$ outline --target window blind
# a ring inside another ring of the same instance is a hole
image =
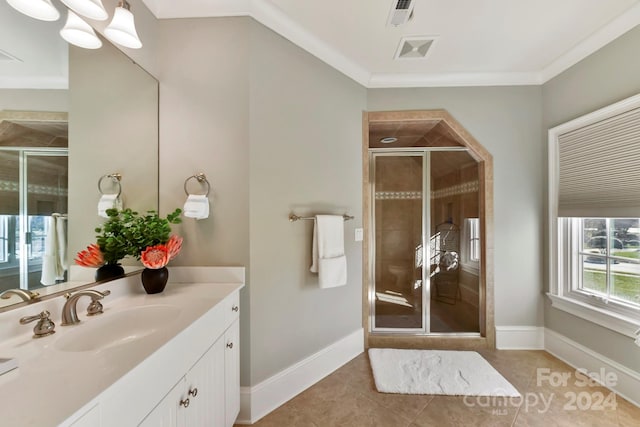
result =
[[[640,217],[640,108],[635,108],[580,128],[558,135],[559,178],[558,189],[558,217]]]

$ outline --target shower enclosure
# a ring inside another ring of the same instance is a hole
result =
[[[373,224],[375,231],[373,248],[375,262],[372,293],[372,331],[402,331],[416,333],[479,333],[477,250],[479,236],[476,227],[478,215],[478,170],[476,162],[466,151],[425,150],[421,151],[400,151],[372,152],[370,170],[372,177]]]
[[[53,215],[66,216],[67,210],[68,152],[67,148],[34,148],[0,147],[0,162],[2,169],[0,176],[0,291],[13,288],[36,289],[42,286],[42,276],[43,266],[47,261],[47,239],[53,231],[51,219]],[[66,257],[66,247],[62,249],[62,256]]]
[[[455,132],[441,120],[368,122],[368,164],[367,201],[369,217],[367,249],[368,253],[365,319],[369,337],[416,336],[452,336],[467,337],[472,340],[486,339],[486,288],[483,255],[486,248],[481,231],[485,230],[484,213],[485,165]]]

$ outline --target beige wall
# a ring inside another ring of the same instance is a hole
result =
[[[204,172],[212,185],[212,213],[209,219],[198,221],[187,219],[175,230],[185,237],[184,249],[175,264],[188,265],[243,265],[247,267],[247,285],[241,293],[241,368],[243,385],[255,384],[360,328],[361,245],[353,242],[353,228],[361,224],[361,113],[365,105],[366,91],[354,82],[249,18],[159,20],[160,92],[160,167],[161,211],[166,212],[184,203],[183,181],[195,172]],[[305,215],[317,212],[347,212],[357,217],[346,224],[349,282],[346,287],[324,290],[317,288],[317,277],[307,271],[310,264],[311,222],[290,223],[287,218],[290,211]]]
[[[171,265],[196,265],[211,266],[232,265],[249,267],[249,69],[249,18],[243,18],[159,20],[159,38],[157,55],[160,62],[160,212],[166,213],[184,205],[186,197],[183,187],[185,179],[198,172],[204,172],[211,185],[211,213],[208,219],[198,221],[184,217],[182,226],[173,227],[175,231],[184,237],[183,251]],[[241,292],[241,359],[242,385],[249,385],[250,335],[249,314],[252,309],[249,299],[251,280],[248,274],[247,285]]]
[[[361,119],[366,100],[366,90],[340,73],[256,22],[251,20],[251,135],[250,158],[251,328],[251,384],[256,384],[355,331],[361,327],[362,308],[361,303],[361,243],[354,242],[354,228],[362,226],[361,163],[362,125]],[[290,211],[300,215],[312,215],[316,213],[348,213],[356,219],[345,223],[345,250],[348,266],[348,282],[346,286],[329,289],[318,289],[317,276],[309,273],[312,230],[312,221],[290,223],[287,218]]]
[[[95,240],[95,229],[103,220],[97,215],[97,206],[100,196],[97,185],[101,176],[117,172],[122,174],[122,195],[124,206],[143,212],[158,207],[158,82],[110,44],[106,43],[100,50],[90,50],[74,47],[70,47],[69,134],[69,220],[68,253],[72,256]],[[108,178],[103,184],[106,192],[111,191]]]
[[[543,87],[543,129],[543,145],[546,154],[547,141],[545,132],[550,128],[640,92],[640,61],[637,52],[640,41],[640,27],[637,27],[548,82]],[[603,355],[640,373],[640,359],[638,355],[638,349],[630,338],[552,307],[547,300],[545,310],[545,326]]]

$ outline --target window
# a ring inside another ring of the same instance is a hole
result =
[[[468,234],[469,260],[477,263],[480,258],[480,235],[479,218],[467,218],[468,226]]]
[[[550,286],[549,293],[553,306],[633,338],[640,324],[640,132],[640,94],[549,130],[549,220]]]
[[[640,231],[638,218],[571,218],[565,220],[569,222],[570,231],[569,238],[573,244],[568,246],[572,249],[570,253],[571,276],[569,282],[571,286],[570,292],[577,292],[590,297],[594,297],[607,304],[612,303],[622,308],[627,307],[632,309],[640,307]]]
[[[5,263],[9,261],[9,215],[0,215],[0,263]]]
[[[464,221],[462,233],[463,233],[461,249],[461,266],[464,270],[477,275],[479,271],[479,263],[481,250],[480,245],[480,223],[479,218],[466,218]]]

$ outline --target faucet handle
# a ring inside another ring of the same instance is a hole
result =
[[[92,301],[91,302],[87,308],[87,316],[91,316],[98,315],[103,313],[103,304],[97,299],[92,299]],[[106,296],[110,295],[110,290],[106,290],[102,292],[103,297]]]
[[[33,338],[41,338],[55,333],[55,325],[53,321],[51,321],[49,317],[50,315],[49,311],[44,310],[38,315],[23,317],[19,320],[20,324],[26,324],[38,320],[38,322],[33,329],[34,333]]]
[[[103,313],[103,306],[101,302],[97,300],[92,300],[88,307],[87,308],[87,316],[91,316],[98,315]]]

